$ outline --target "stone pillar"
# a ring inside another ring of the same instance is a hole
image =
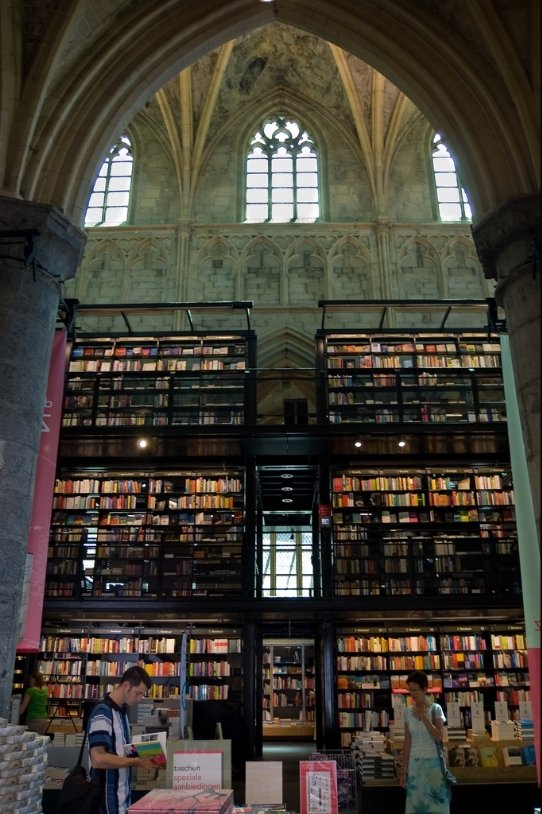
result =
[[[540,492],[541,488],[540,467],[540,428],[541,424],[540,379],[540,355],[541,333],[540,310],[540,200],[538,196],[527,196],[508,202],[480,222],[473,230],[473,236],[486,278],[497,279],[496,300],[505,313],[522,429],[539,539],[540,543]]]
[[[7,716],[9,709],[16,646],[21,632],[19,615],[24,577],[28,530],[31,514],[35,470],[39,446],[50,355],[60,296],[60,284],[73,276],[80,260],[86,236],[53,207],[0,196],[0,516],[1,520],[0,595],[0,716]]]

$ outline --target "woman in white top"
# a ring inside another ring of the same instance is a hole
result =
[[[407,684],[412,700],[406,711],[405,726],[404,768],[402,784],[406,789],[406,803],[405,814],[449,814],[450,792],[443,778],[436,742],[443,740],[443,727],[445,720],[442,707],[427,698],[428,682],[427,675],[421,671],[416,671],[407,676]]]

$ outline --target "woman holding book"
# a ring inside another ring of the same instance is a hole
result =
[[[436,742],[442,743],[445,719],[442,707],[428,699],[428,677],[423,671],[416,671],[407,676],[407,687],[413,702],[407,707],[405,718],[405,742],[402,784],[406,790],[406,803],[405,814],[449,814],[450,791],[444,779]]]

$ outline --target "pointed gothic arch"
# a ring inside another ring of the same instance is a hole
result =
[[[73,12],[73,18],[58,20],[56,43],[46,43],[58,57],[49,64],[55,68],[31,75],[10,144],[6,187],[18,195],[58,206],[76,220],[80,218],[88,190],[104,151],[123,123],[128,122],[163,83],[210,49],[245,32],[277,20],[328,40],[370,63],[406,93],[433,123],[438,124],[462,166],[478,219],[509,199],[538,191],[538,136],[536,122],[530,114],[532,93],[512,52],[506,55],[509,71],[504,68],[500,75],[478,60],[469,42],[452,26],[443,44],[441,15],[434,11],[419,15],[412,6],[383,2],[352,3],[348,0],[283,1],[279,5],[209,1],[202,7],[190,5],[168,14],[168,3],[141,11],[136,5],[124,8],[122,38],[113,24],[97,50],[89,37],[77,55],[78,69],[73,69],[73,60],[62,60],[72,30],[78,26],[79,6]],[[26,116],[29,99],[40,100],[34,118]],[[507,82],[509,74],[519,77],[512,89]],[[482,36],[484,19],[476,20]]]

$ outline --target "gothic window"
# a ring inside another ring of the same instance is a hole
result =
[[[319,194],[319,166],[317,149],[312,137],[297,121],[285,116],[276,116],[265,120],[252,138],[246,160],[246,201],[245,220],[250,223],[273,222],[283,222],[314,223],[320,216]]]
[[[461,183],[453,158],[441,138],[440,134],[436,133],[433,139],[432,159],[439,215],[442,221],[470,221],[472,216],[470,207],[466,192]]]
[[[89,227],[98,226],[117,226],[127,221],[128,209],[132,177],[133,161],[131,141],[124,134],[110,149],[97,178],[90,198],[85,220],[85,226]]]

